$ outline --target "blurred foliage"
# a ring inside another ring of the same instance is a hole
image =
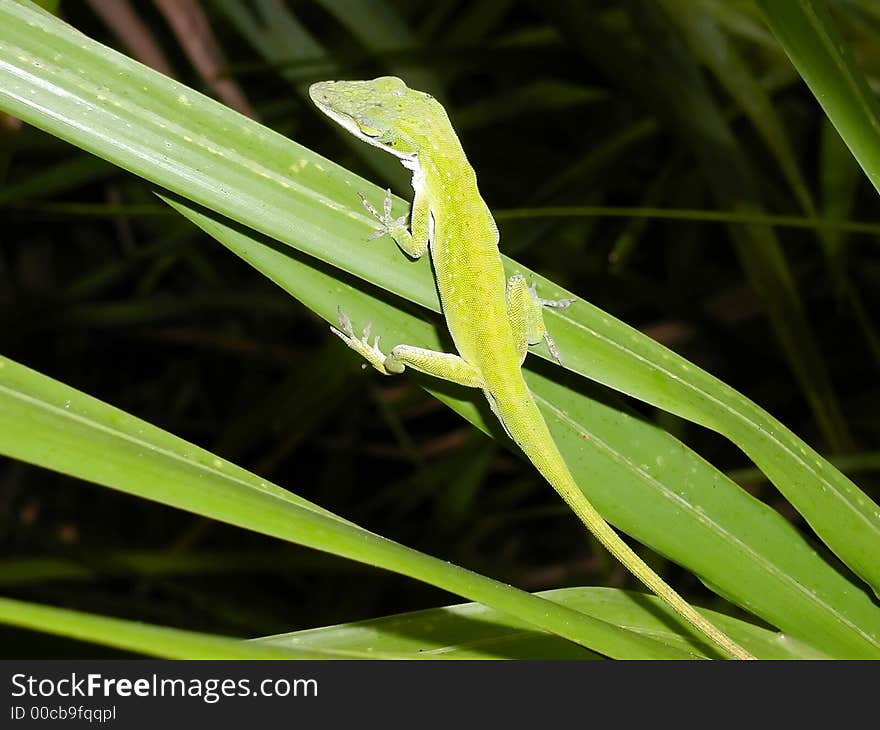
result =
[[[503,251],[671,347],[760,404],[823,453],[838,456],[868,493],[877,496],[880,440],[880,252],[877,229],[818,225],[810,218],[871,222],[878,219],[877,195],[750,2],[717,0],[531,2],[515,0],[204,2],[207,39],[194,51],[173,32],[171,3],[133,3],[131,18],[95,14],[94,3],[61,2],[60,15],[87,35],[135,56],[145,45],[159,49],[172,73],[188,85],[217,97],[243,99],[261,122],[406,197],[408,182],[397,166],[330,129],[303,96],[311,80],[396,73],[443,99],[500,225]],[[0,238],[0,352],[215,452],[375,532],[530,590],[589,584],[635,587],[627,573],[585,539],[582,529],[532,469],[469,427],[407,379],[387,381],[350,367],[320,321],[256,272],[156,202],[147,184],[44,133],[0,118],[0,199],[5,223]],[[422,584],[135,499],[13,461],[0,461],[0,590],[13,597],[209,632],[265,635],[453,602],[449,596]],[[880,89],[880,13],[872,1],[836,0],[831,8],[874,92]],[[739,450],[715,434],[634,402],[635,407],[723,470],[750,466]],[[4,656],[106,655],[101,648],[34,641],[33,634],[3,629]],[[687,573],[647,556],[688,597],[731,610]],[[743,471],[749,489],[800,525],[797,513],[756,475]],[[589,207],[572,216],[516,215],[523,208]],[[756,216],[779,216],[783,225],[763,229],[747,225]],[[728,222],[704,221],[699,211],[733,212]],[[210,45],[213,64],[199,66],[193,53]],[[674,217],[653,214],[658,209],[694,211]]]

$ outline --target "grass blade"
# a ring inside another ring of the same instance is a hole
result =
[[[880,645],[870,634],[873,626],[880,632],[880,612],[865,594],[857,590],[821,557],[778,515],[739,488],[665,432],[633,415],[598,391],[573,378],[551,378],[546,367],[526,370],[527,381],[575,478],[603,514],[621,529],[696,573],[716,591],[790,634],[838,656],[880,656]],[[251,236],[182,201],[169,199],[173,207],[327,320],[335,324],[337,306],[357,315],[359,322],[374,322],[373,330],[385,343],[406,342],[436,350],[445,347],[437,327],[371,292],[358,289],[306,257],[293,255],[267,240]],[[478,394],[421,377],[420,384],[475,424],[502,439],[503,434]],[[340,355],[355,358],[340,346]]]
[[[598,659],[597,655],[548,635],[539,633],[478,604],[464,604],[261,638],[255,644],[283,647],[312,648],[324,652],[360,653],[361,658],[376,658],[377,652],[392,652],[401,657],[443,659]],[[670,632],[666,622],[672,615],[660,601],[644,594],[608,588],[569,588],[542,592],[540,595],[578,610],[625,626],[646,636],[663,636],[666,641],[679,642],[682,649],[699,652],[699,647]],[[706,609],[702,613],[737,641],[766,659],[817,659],[826,657],[812,649],[781,635]]]
[[[854,62],[847,44],[840,35],[824,0],[790,0],[784,3],[771,0],[756,0],[768,24],[784,49],[876,189],[880,192],[880,111],[875,97],[862,74]]]
[[[358,190],[380,201],[380,189],[258,124],[90,40],[27,4],[3,3],[0,12],[5,31],[0,44],[0,107],[220,214],[227,220],[263,233],[281,243],[274,247],[265,242],[265,272],[275,279],[273,253],[290,259],[294,247],[334,267],[333,277],[310,281],[316,310],[329,319],[347,286],[338,280],[340,269],[435,312],[440,310],[427,261],[409,262],[390,244],[352,245],[369,237],[373,223],[357,203]],[[824,541],[859,574],[880,585],[880,567],[874,558],[880,549],[880,511],[859,489],[771,416],[724,384],[648,338],[581,300],[570,309],[547,317],[555,338],[565,353],[567,368],[725,434],[747,452],[810,522]],[[819,581],[831,580],[830,588],[815,591],[820,602],[808,601],[810,620],[783,610],[776,621],[794,621],[802,635],[819,636],[840,655],[876,655],[877,608],[852,584],[813,556]],[[394,333],[407,341],[429,344],[438,340],[430,325],[404,325]],[[645,463],[656,464],[634,483],[688,478],[655,462],[656,450]],[[745,602],[765,597],[733,573],[727,577]],[[640,524],[652,521],[637,501],[619,507],[618,519],[641,514]],[[549,281],[533,275],[544,297],[566,296]],[[375,322],[390,323],[399,306],[379,308]],[[471,402],[459,396],[460,409],[483,421]],[[790,529],[779,541],[807,549]],[[561,433],[577,433],[557,415],[552,421],[563,424]],[[757,528],[753,520],[742,518],[746,535]],[[579,449],[571,444],[565,447],[577,465]],[[528,272],[508,259],[508,273]],[[673,454],[681,446],[669,442],[660,450]],[[395,200],[395,215],[405,214],[405,203]],[[756,522],[785,524],[774,515]],[[566,385],[562,398],[581,387]],[[707,477],[706,495],[714,489],[714,480]]]
[[[537,624],[613,656],[681,656],[679,651],[652,643],[585,616],[375,535],[234,465],[119,410],[9,360],[0,357],[0,454],[15,458],[234,525],[421,579],[443,588],[535,620]]]
[[[320,650],[254,644],[236,639],[164,627],[0,597],[0,623],[95,643],[166,659],[304,659],[327,658]],[[340,658],[341,651],[335,657]]]

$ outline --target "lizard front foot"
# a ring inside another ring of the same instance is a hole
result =
[[[338,317],[341,330],[331,326],[331,331],[343,340],[347,346],[360,354],[367,362],[384,375],[391,375],[403,372],[404,366],[392,356],[386,356],[379,348],[379,336],[375,337],[371,344],[369,340],[372,323],[367,323],[359,339],[354,333],[351,320],[341,307],[338,307]]]
[[[367,198],[364,193],[358,193],[365,208],[379,223],[379,226],[369,238],[370,241],[385,235],[390,235],[396,240],[401,231],[405,233],[407,230],[407,221],[406,216],[395,218],[391,216],[392,200],[391,189],[386,189],[386,194],[383,203],[383,211],[380,213],[370,202]]]

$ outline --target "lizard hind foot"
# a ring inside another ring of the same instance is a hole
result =
[[[532,295],[535,301],[539,302],[541,306],[546,307],[563,309],[567,308],[572,304],[578,300],[572,297],[554,300],[541,298],[537,293],[537,284],[533,281],[529,288]]]
[[[351,319],[342,308],[338,307],[337,311],[340,328],[331,326],[331,331],[342,340],[350,348],[362,356],[366,361],[363,366],[370,365],[384,375],[390,375],[402,372],[403,368],[394,358],[386,356],[379,348],[379,336],[375,337],[371,344],[370,339],[372,323],[368,322],[364,328],[360,337],[355,336]]]

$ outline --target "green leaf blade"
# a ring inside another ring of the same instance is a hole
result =
[[[263,645],[323,651],[358,652],[362,658],[378,658],[390,652],[401,658],[426,658],[451,660],[474,659],[599,659],[597,655],[539,632],[477,604],[462,604],[261,638],[254,642]],[[569,588],[546,591],[539,594],[550,600],[607,620],[646,636],[661,637],[666,641],[677,643],[682,649],[699,652],[701,648],[670,631],[667,622],[672,615],[662,602],[644,594],[608,588]],[[701,609],[703,614],[741,644],[764,659],[823,659],[828,657],[784,636],[713,611]]]
[[[618,630],[606,624],[375,535],[166,432],[0,356],[0,453],[213,519],[411,576],[525,617],[572,640],[600,647],[602,652],[618,657],[647,655],[682,659],[681,651]]]
[[[870,634],[871,629],[880,631],[880,613],[868,597],[819,557],[785,520],[749,495],[662,430],[626,412],[619,403],[606,403],[580,381],[558,380],[527,368],[525,377],[574,476],[603,515],[626,532],[698,574],[712,589],[791,634],[836,656],[880,656],[880,644]],[[376,295],[358,290],[304,257],[288,253],[272,243],[229,226],[216,217],[177,199],[166,199],[176,209],[327,320],[335,324],[337,305],[375,323],[374,332],[385,342],[404,342],[434,349],[444,347],[435,327]],[[435,395],[486,432],[497,428],[490,414],[477,409],[471,391],[457,392],[429,380],[423,384]],[[602,314],[603,323],[621,340],[621,324]],[[596,356],[595,348],[580,354],[574,342],[566,361],[585,355]],[[581,301],[562,313],[562,317],[576,316]],[[646,338],[633,330],[633,339],[641,345]],[[554,328],[554,337],[567,330]],[[669,352],[668,363],[676,362]]]
[[[97,643],[116,648],[168,659],[254,660],[259,659],[305,659],[328,658],[319,651],[249,643],[236,639],[153,625],[0,597],[0,622],[22,628],[41,631],[68,638]]]

